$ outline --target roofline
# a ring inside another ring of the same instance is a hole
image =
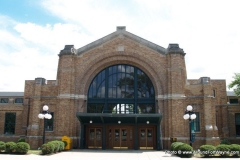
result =
[[[167,49],[149,41],[133,34],[129,32],[128,32],[124,29],[117,27],[117,31],[114,32],[93,42],[86,45],[76,50],[77,54],[78,55],[82,54],[82,53],[87,51],[97,46],[102,45],[102,44],[107,42],[108,41],[121,35],[124,36],[126,36],[128,38],[136,41],[143,45],[144,45],[160,53],[165,55],[167,51]]]
[[[24,96],[24,92],[0,92],[0,96],[3,97],[15,96],[16,97],[23,97]]]

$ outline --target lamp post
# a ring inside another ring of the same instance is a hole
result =
[[[185,120],[189,120],[189,133],[190,139],[189,137],[190,142],[190,146],[192,146],[192,136],[191,121],[195,119],[196,119],[196,114],[192,111],[193,109],[194,108],[190,105],[188,105],[186,109],[185,113],[183,117]]]
[[[44,104],[43,109],[38,115],[38,118],[43,119],[44,119],[43,134],[43,145],[45,142],[45,119],[51,119],[52,117],[52,116],[48,110],[49,108],[46,104],[45,106]]]

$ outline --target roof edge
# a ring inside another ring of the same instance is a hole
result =
[[[117,37],[120,35],[122,35],[128,38],[136,41],[141,44],[146,46],[160,53],[165,55],[167,50],[165,48],[158,45],[140,37],[135,35],[131,33],[126,31],[126,27],[124,26],[120,26],[122,27],[117,27],[117,30],[114,32],[110,34],[84,46],[76,50],[77,54],[78,55],[79,55],[87,51],[105,43],[108,41]]]

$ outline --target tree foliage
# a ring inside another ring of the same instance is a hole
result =
[[[234,93],[238,96],[240,95],[240,73],[235,73],[235,76],[233,76],[234,79],[228,86],[229,89],[233,88]]]

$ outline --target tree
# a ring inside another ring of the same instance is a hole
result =
[[[234,79],[228,86],[229,89],[233,88],[234,93],[238,96],[240,95],[240,73],[235,73],[235,76],[233,76]]]

